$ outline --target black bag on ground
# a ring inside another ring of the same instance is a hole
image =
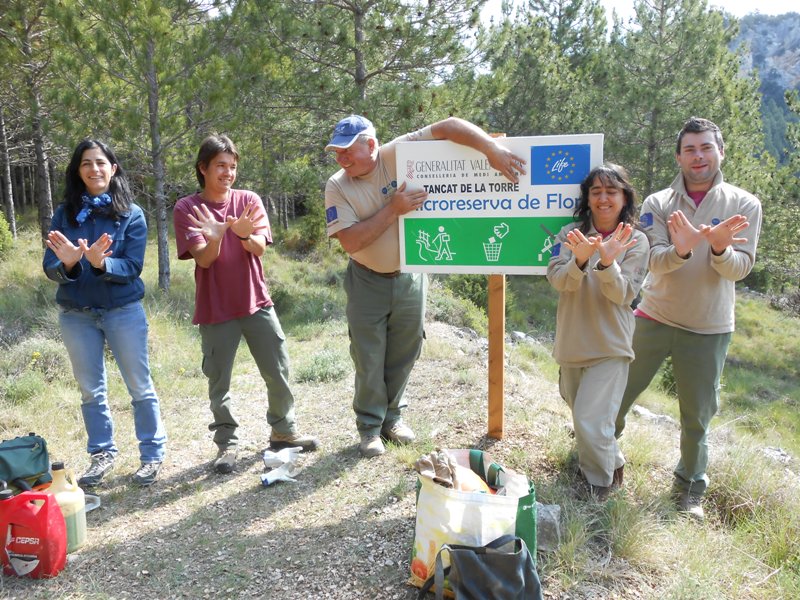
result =
[[[8,482],[21,490],[30,490],[32,485],[40,485],[51,481],[49,457],[45,440],[41,436],[31,433],[26,436],[20,436],[13,439],[0,442],[0,480]]]
[[[505,535],[482,547],[444,544],[436,556],[434,576],[429,578],[420,590],[417,600],[421,600],[435,583],[436,600],[442,600],[445,576],[449,578],[449,587],[453,590],[456,600],[542,600],[540,580],[532,557],[525,543],[521,538],[511,535]],[[449,554],[450,566],[443,569],[442,554],[445,550]]]

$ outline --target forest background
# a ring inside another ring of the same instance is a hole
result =
[[[800,168],[797,82],[779,79],[797,71],[799,14],[751,18],[741,37],[739,21],[700,0],[644,0],[634,3],[633,17],[609,20],[599,0],[567,0],[503,3],[502,14],[481,20],[482,0],[424,2],[388,0],[246,0],[110,0],[101,4],[80,0],[3,0],[0,15],[0,185],[5,224],[0,226],[0,252],[10,247],[19,219],[28,213],[44,234],[61,192],[62,173],[72,148],[83,136],[101,137],[115,148],[158,239],[159,288],[170,290],[170,210],[179,197],[196,189],[192,164],[199,141],[210,132],[226,132],[239,146],[242,156],[238,185],[258,192],[268,202],[276,228],[297,224],[298,232],[288,243],[301,253],[324,241],[322,185],[337,166],[322,149],[334,122],[350,112],[365,114],[375,122],[382,141],[452,114],[471,120],[490,131],[512,136],[603,132],[606,158],[629,168],[641,197],[667,185],[675,175],[674,137],[685,118],[698,114],[718,122],[726,137],[725,179],[754,193],[763,201],[765,218],[759,260],[746,284],[761,291],[791,293],[797,289],[800,215]],[[765,64],[765,41],[777,34],[781,63]]]

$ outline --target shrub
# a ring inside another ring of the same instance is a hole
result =
[[[319,383],[324,383],[338,381],[348,374],[350,364],[349,359],[342,351],[338,351],[330,348],[326,348],[321,351],[311,356],[309,360],[301,364],[296,370],[296,380],[300,382]]]
[[[1,212],[0,214],[0,260],[2,260],[6,254],[10,251],[13,245],[13,238],[9,226],[5,217]]]
[[[442,280],[445,286],[457,296],[470,301],[477,307],[487,311],[488,309],[488,277],[484,275],[454,274],[446,277]]]
[[[10,347],[0,358],[0,370],[7,376],[13,378],[22,376],[28,373],[37,373],[46,384],[59,380],[69,380],[71,376],[71,367],[65,350],[61,341],[40,337],[29,337]]]
[[[18,376],[8,376],[4,378],[0,384],[0,396],[4,397],[12,404],[21,405],[26,403],[43,392],[46,388],[46,384],[44,378],[41,373],[33,371],[26,371]]]
[[[457,296],[437,279],[431,279],[429,289],[427,307],[428,318],[459,327],[467,327],[476,331],[481,335],[486,335],[487,329],[487,319],[484,311],[468,300]]]
[[[324,215],[313,209],[309,214],[300,218],[287,230],[278,234],[279,242],[284,249],[294,254],[305,255],[317,249],[323,242],[326,238],[326,231]],[[316,206],[315,202],[312,206]]]
[[[667,357],[661,368],[660,375],[657,385],[659,389],[665,393],[673,396],[677,396],[677,386],[674,375],[672,361],[671,357]]]

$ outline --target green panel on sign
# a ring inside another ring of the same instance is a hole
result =
[[[572,217],[507,217],[455,218],[420,218],[406,217],[404,226],[405,232],[406,264],[424,266],[466,266],[499,267],[546,266],[551,256],[550,252],[555,236],[562,227],[572,221]]]

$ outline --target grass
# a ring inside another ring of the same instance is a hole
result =
[[[352,586],[342,597],[415,597],[403,584],[408,565],[388,558],[379,538],[413,523],[414,481],[409,468],[418,457],[443,443],[490,448],[509,467],[527,473],[536,484],[539,501],[562,506],[561,544],[557,551],[538,556],[544,588],[556,598],[742,598],[756,600],[800,597],[800,499],[796,461],[800,453],[798,410],[800,321],[770,308],[766,301],[748,296],[739,300],[738,323],[724,377],[721,415],[714,420],[710,439],[712,458],[707,523],[699,525],[678,517],[669,499],[672,472],[678,456],[678,429],[632,417],[621,444],[628,461],[625,488],[600,505],[576,499],[576,453],[566,426],[570,413],[556,391],[558,369],[550,355],[556,297],[542,277],[508,278],[515,293],[506,328],[524,331],[539,339],[506,345],[506,436],[494,443],[479,435],[486,412],[486,376],[482,340],[458,331],[460,342],[429,334],[418,369],[432,381],[413,381],[408,390],[418,442],[406,447],[390,445],[387,460],[376,472],[374,462],[353,460],[346,449],[354,443],[350,404],[352,380],[341,282],[346,258],[337,250],[324,248],[300,260],[270,248],[265,262],[277,308],[289,340],[294,386],[299,396],[323,398],[312,414],[311,402],[298,403],[299,418],[330,427],[321,433],[337,451],[319,454],[310,468],[321,479],[313,488],[302,482],[260,495],[248,472],[222,485],[203,476],[196,457],[208,453],[206,382],[200,367],[199,336],[191,322],[194,300],[193,264],[172,260],[172,288],[167,295],[156,288],[155,246],[148,249],[145,277],[151,365],[177,460],[186,460],[174,482],[147,496],[117,485],[104,495],[105,522],[127,515],[136,530],[131,546],[153,546],[145,560],[127,559],[128,545],[113,540],[131,538],[130,531],[108,532],[106,541],[86,554],[90,567],[118,555],[117,575],[131,581],[133,593],[233,597],[257,595],[269,579],[255,578],[248,566],[253,553],[281,556],[275,589],[290,596],[297,574],[313,569],[327,570]],[[85,454],[85,435],[76,402],[77,393],[56,322],[54,285],[40,274],[41,248],[34,234],[24,230],[13,251],[14,260],[0,260],[0,437],[7,438],[33,428],[46,430],[54,458],[74,462]],[[431,283],[428,315],[486,335],[486,313],[436,280]],[[134,440],[127,396],[115,364],[109,361],[109,383],[119,439]],[[81,573],[71,592],[40,591],[50,597],[114,597],[102,577],[95,580],[79,561],[72,569]],[[247,353],[241,351],[234,372],[236,390],[243,396],[263,397],[263,386]],[[676,399],[653,386],[639,400],[654,412],[678,416]],[[763,446],[779,446],[796,458],[785,466],[764,456]],[[263,408],[242,417],[250,436],[263,425]],[[361,568],[377,555],[377,568],[361,578]],[[132,470],[137,460],[129,452],[118,468]],[[153,521],[154,509],[171,507],[164,521]],[[220,538],[219,527],[232,526],[235,534]],[[11,593],[24,598],[31,590],[11,587]],[[365,537],[358,529],[377,530],[377,537]],[[296,533],[315,532],[316,544]],[[157,550],[174,549],[168,561]],[[312,588],[309,597],[333,588]],[[180,552],[192,545],[192,560]],[[339,547],[349,547],[352,555],[338,554]]]

